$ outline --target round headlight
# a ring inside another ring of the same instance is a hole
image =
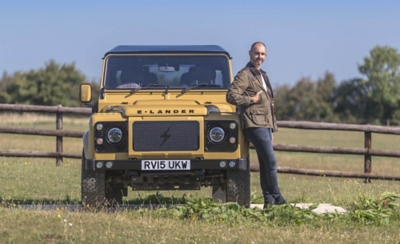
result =
[[[218,143],[222,141],[224,139],[225,135],[225,131],[220,127],[215,127],[211,129],[209,133],[209,137],[212,142]]]
[[[118,143],[122,140],[123,136],[121,129],[114,127],[109,130],[107,134],[107,139],[108,137],[109,142],[114,143]]]

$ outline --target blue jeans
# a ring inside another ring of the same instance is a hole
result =
[[[279,204],[286,202],[281,194],[278,186],[277,173],[277,161],[274,152],[272,144],[272,129],[264,127],[252,127],[244,130],[244,134],[247,139],[253,144],[256,150],[258,156],[260,172],[260,178],[261,188],[263,193],[264,199],[265,204]]]

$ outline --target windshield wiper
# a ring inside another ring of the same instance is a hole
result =
[[[141,86],[143,87],[141,88],[159,87],[167,87],[165,85],[157,84],[145,84]]]
[[[220,85],[216,84],[202,83],[201,84],[197,84],[197,85],[186,88],[184,88],[181,92],[181,94],[183,94],[190,90],[203,87],[220,87]]]
[[[141,90],[143,87],[135,87],[137,88],[133,88],[130,90],[130,94],[132,94],[136,92],[137,91]]]

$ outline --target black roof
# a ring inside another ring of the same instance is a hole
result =
[[[221,47],[217,45],[121,45],[117,46],[105,54],[106,57],[109,54],[122,54],[131,53],[129,54],[138,53],[223,53],[230,57],[229,53]]]

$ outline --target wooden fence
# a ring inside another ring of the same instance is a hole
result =
[[[335,130],[364,132],[364,148],[315,147],[285,144],[274,144],[273,146],[275,151],[319,153],[342,154],[364,155],[364,173],[354,173],[331,171],[323,171],[319,170],[278,167],[278,172],[283,173],[300,174],[307,175],[356,178],[365,178],[367,183],[371,179],[400,180],[400,176],[376,174],[371,174],[372,156],[395,157],[400,157],[400,151],[390,150],[379,150],[371,148],[372,140],[371,133],[391,134],[400,135],[400,127],[389,127],[366,125],[344,124],[296,121],[278,121],[278,126],[282,128],[321,130]],[[4,150],[0,149],[0,156],[11,157],[31,157],[56,158],[56,165],[61,165],[63,158],[81,158],[81,154],[63,153],[63,137],[81,138],[84,132],[78,131],[71,131],[63,130],[63,114],[84,115],[90,116],[92,110],[88,108],[77,108],[57,106],[44,106],[22,105],[0,104],[0,111],[25,112],[52,113],[56,115],[56,130],[51,130],[9,127],[0,126],[0,133],[6,133],[32,135],[51,136],[56,136],[56,152],[46,152],[13,150]],[[258,167],[252,167],[251,171],[258,171]]]

